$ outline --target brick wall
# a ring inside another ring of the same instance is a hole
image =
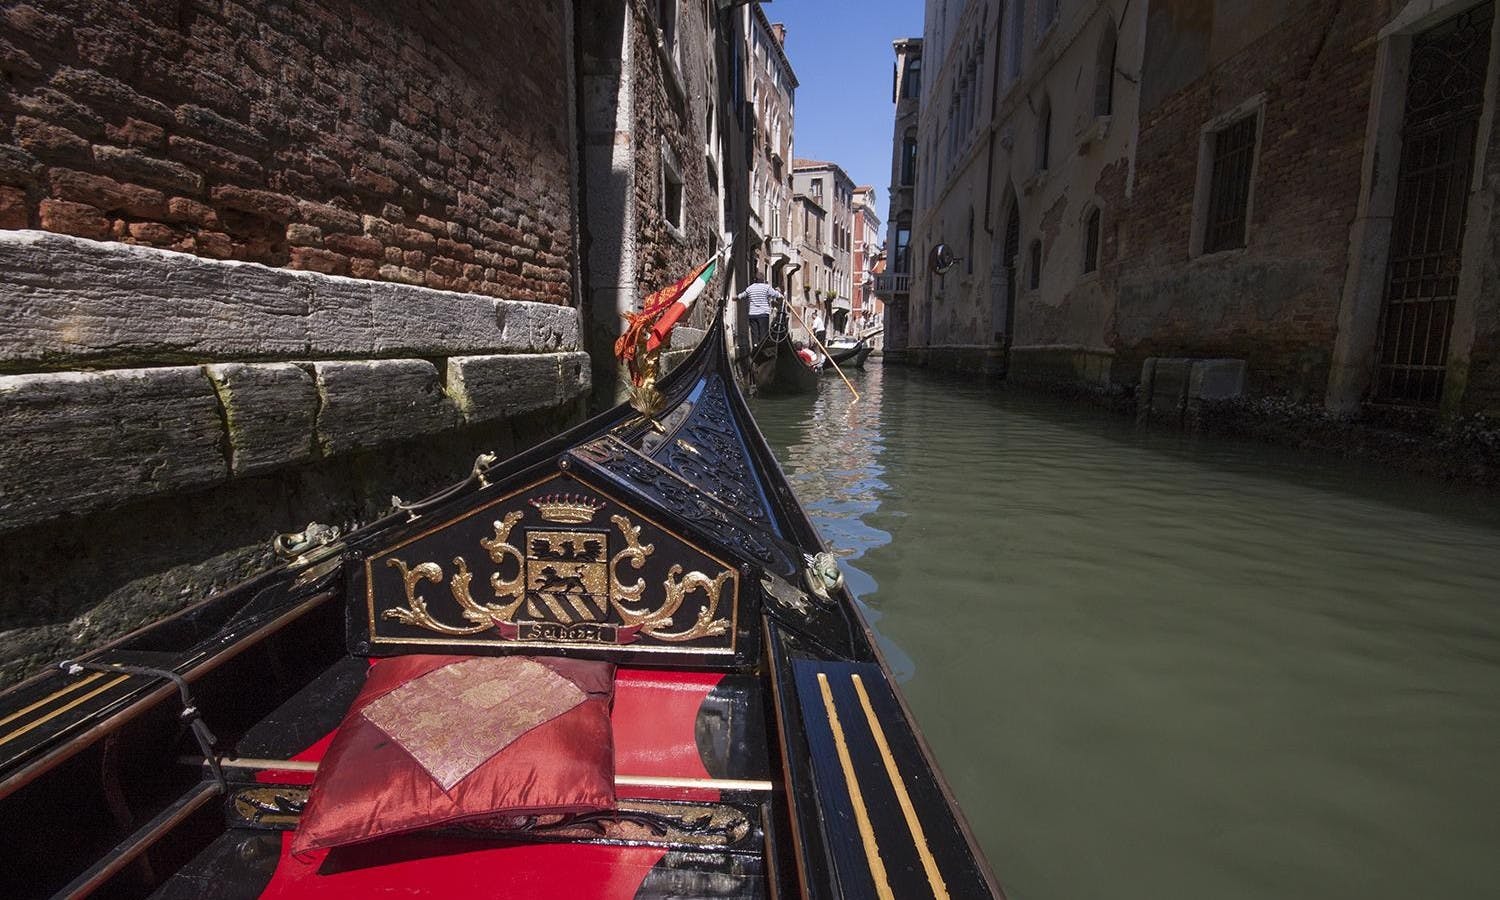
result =
[[[568,197],[570,180],[565,30],[559,5],[546,2],[377,2],[233,0],[51,0],[7,6],[0,20],[0,228],[32,228],[306,270],[527,300],[569,303],[572,227]]]
[[[1248,359],[1251,390],[1320,402],[1326,387],[1347,260],[1349,229],[1359,197],[1363,145],[1375,51],[1374,33],[1386,18],[1385,5],[1347,1],[1334,4],[1309,2],[1289,11],[1277,26],[1142,113],[1133,196],[1122,218],[1115,335],[1117,379],[1130,381],[1148,356],[1234,356]],[[1209,121],[1263,91],[1266,97],[1245,250],[1189,259],[1200,128]],[[1191,41],[1192,35],[1154,36],[1147,57],[1171,54],[1170,40]],[[1106,240],[1106,261],[1115,252]]]
[[[631,31],[634,72],[634,191],[637,289],[644,295],[681,279],[716,249],[723,226],[719,220],[718,199],[710,192],[705,155],[707,107],[711,90],[702,73],[714,66],[707,42],[693,39],[705,32],[699,4],[679,3],[676,66],[669,66],[655,47],[659,31],[649,3],[632,1],[628,14],[636,19]],[[663,145],[669,147],[676,159],[683,184],[683,214],[681,231],[671,228],[663,212]],[[702,324],[708,303],[694,309],[694,322]]]

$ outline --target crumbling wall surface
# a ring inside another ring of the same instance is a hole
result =
[[[32,228],[306,270],[527,300],[568,303],[572,229],[569,190],[566,30],[560,5],[546,2],[293,0],[182,0],[40,0],[5,6],[0,23],[0,228]]]
[[[1229,40],[1230,32],[1216,27],[1211,0],[1175,0],[1152,7],[1133,198],[1125,223],[1118,277],[1115,344],[1117,378],[1130,379],[1150,356],[1246,358],[1251,391],[1318,401],[1325,391],[1348,255],[1349,228],[1356,211],[1377,28],[1382,24],[1384,3],[1279,3],[1257,38]],[[1206,124],[1260,97],[1262,101],[1245,248],[1192,256],[1195,198],[1199,191],[1200,144]]]

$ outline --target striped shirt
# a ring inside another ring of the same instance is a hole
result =
[[[748,300],[748,315],[770,315],[772,311],[771,304],[772,299],[779,300],[785,298],[783,294],[765,282],[757,282],[750,285],[738,295],[737,299]]]

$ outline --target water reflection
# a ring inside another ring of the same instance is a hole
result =
[[[1500,895],[1492,853],[1500,841],[1500,518],[1492,498],[1257,445],[1138,430],[1113,416],[877,364],[853,378],[864,399],[856,405],[837,378],[825,378],[818,397],[755,402],[757,418],[865,605],[919,719],[998,873],[1014,897],[1488,897]]]

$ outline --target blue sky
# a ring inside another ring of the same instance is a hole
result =
[[[891,78],[894,61],[892,41],[902,37],[921,37],[924,7],[921,0],[776,0],[762,4],[769,22],[785,22],[788,31],[785,49],[800,83],[797,91],[794,128],[794,152],[798,157],[837,161],[857,184],[870,184],[876,188],[877,209],[883,220],[887,210],[894,106],[891,101]]]

